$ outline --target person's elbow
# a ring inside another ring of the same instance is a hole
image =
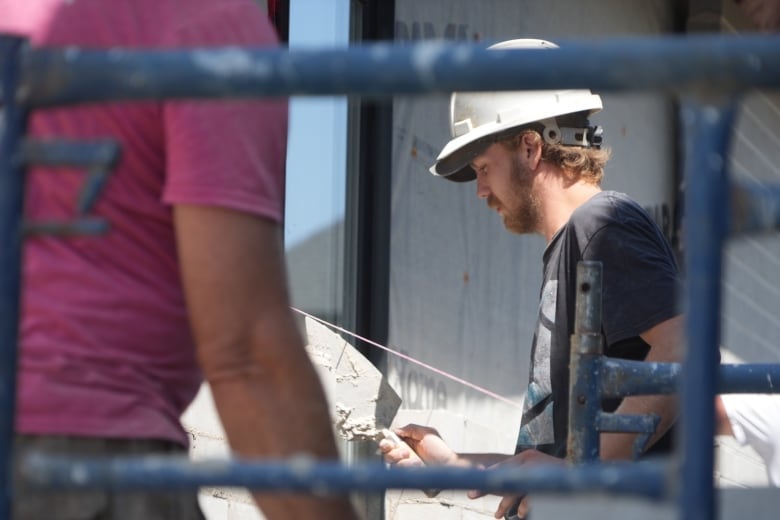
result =
[[[197,347],[197,358],[205,379],[211,383],[227,380],[266,378],[273,372],[278,373],[281,368],[301,362],[304,355],[303,341],[289,313],[289,309],[285,308],[277,312],[268,312],[239,326],[226,328],[199,340]]]

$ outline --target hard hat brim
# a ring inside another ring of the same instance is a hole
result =
[[[439,176],[455,182],[468,182],[476,179],[476,173],[471,166],[472,161],[490,147],[494,140],[495,139],[482,139],[468,143],[466,145],[456,148],[452,152],[445,156],[440,155],[437,159],[436,163],[430,167],[430,172],[437,176]]]
[[[447,143],[437,158],[436,163],[430,167],[429,171],[435,175],[456,182],[468,182],[476,179],[476,173],[471,166],[472,161],[487,150],[492,144],[516,134],[526,129],[534,129],[541,131],[543,127],[535,121],[530,123],[518,125],[485,125],[467,134],[454,139]]]

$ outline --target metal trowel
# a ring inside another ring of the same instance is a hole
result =
[[[306,350],[319,373],[328,399],[333,425],[336,435],[347,441],[362,440],[370,440],[378,443],[381,439],[388,439],[396,443],[403,442],[398,436],[387,428],[392,422],[401,404],[401,399],[380,371],[358,351],[338,334],[312,318],[305,317],[305,326],[307,341]],[[437,496],[439,490],[422,490],[429,497]]]

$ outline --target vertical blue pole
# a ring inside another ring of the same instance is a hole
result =
[[[24,180],[22,168],[17,160],[20,142],[23,136],[25,123],[25,113],[14,101],[18,79],[18,66],[19,52],[23,39],[0,36],[0,99],[2,103],[0,129],[0,519],[10,519],[13,481],[13,469],[12,465],[16,387],[17,349],[21,276],[21,252]]]
[[[714,429],[714,397],[716,391],[720,329],[722,250],[726,235],[729,216],[729,183],[727,173],[728,147],[735,109],[733,102],[723,103],[721,99],[715,100],[686,99],[683,104],[682,113],[686,140],[684,245],[686,257],[687,295],[687,348],[681,383],[681,440],[679,448],[682,455],[680,509],[682,520],[710,520],[716,518],[715,492],[713,487],[714,455],[713,441]]]
[[[580,462],[599,460],[600,446],[600,432],[596,427],[601,409],[601,398],[599,388],[600,368],[603,351],[603,341],[601,333],[602,317],[602,262],[584,261],[577,264],[577,285],[575,329],[571,338],[569,428],[567,443],[567,457],[571,462]]]

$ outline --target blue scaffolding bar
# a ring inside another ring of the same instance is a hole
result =
[[[24,185],[23,168],[17,158],[26,124],[25,107],[14,103],[14,97],[19,79],[19,67],[20,51],[23,41],[17,38],[0,38],[0,115],[2,120],[0,124],[0,518],[10,518],[12,475],[14,416],[16,393],[17,341],[20,312],[19,308],[21,277],[21,256]]]
[[[686,519],[701,520],[716,518],[716,504],[713,486],[714,444],[702,440],[713,438],[715,429],[714,405],[719,357],[722,261],[730,214],[727,166],[728,153],[737,102],[706,91],[697,98],[686,98],[682,110],[686,148],[685,177],[686,181],[684,234],[686,265],[686,313],[687,347],[682,371],[681,392],[681,447],[682,452],[681,495],[681,516]]]
[[[469,468],[436,467],[416,468],[387,468],[380,464],[365,464],[346,467],[337,463],[316,463],[310,459],[275,461],[227,461],[193,462],[186,459],[157,456],[139,457],[116,457],[110,460],[65,458],[32,453],[22,465],[27,484],[44,490],[71,489],[153,490],[163,487],[175,489],[192,489],[204,486],[226,486],[279,491],[314,491],[327,494],[342,493],[353,490],[374,491],[385,489],[478,489],[497,492],[521,489],[528,491],[600,491],[658,499],[669,497],[671,490],[668,476],[671,472],[669,462],[649,461],[640,463],[584,464],[573,467],[561,465],[545,465],[532,468],[515,466],[487,471]]]
[[[569,430],[567,440],[567,458],[574,463],[597,460],[599,456],[599,446],[600,432],[595,426],[601,410],[601,399],[599,393],[600,364],[604,353],[604,340],[601,334],[602,320],[602,262],[580,262],[577,267],[577,286],[575,328],[571,341],[570,369]]]
[[[22,85],[17,94],[20,102],[31,107],[125,99],[157,99],[163,97],[247,97],[305,95],[337,95],[384,96],[458,91],[569,88],[588,88],[600,91],[652,90],[679,91],[697,87],[717,86],[720,91],[732,92],[752,88],[780,86],[780,36],[691,36],[683,37],[614,39],[603,41],[561,42],[561,49],[533,50],[486,50],[484,45],[455,43],[442,41],[411,44],[374,43],[342,49],[304,49],[292,50],[232,48],[191,51],[143,51],[33,50],[23,53]]]
[[[657,363],[603,358],[598,367],[600,376],[599,391],[602,398],[614,398],[632,395],[667,394],[678,392],[682,373],[682,365],[678,363]],[[780,364],[741,364],[739,365],[719,365],[717,393],[777,393],[780,386]]]

